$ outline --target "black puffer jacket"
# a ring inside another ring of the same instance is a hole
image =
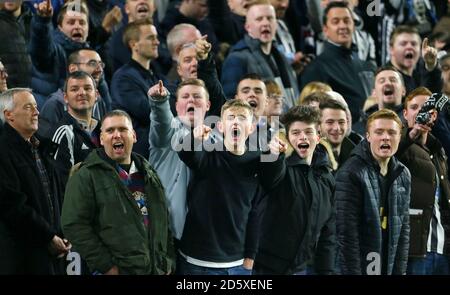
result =
[[[336,176],[336,202],[337,214],[336,218],[338,246],[340,250],[338,254],[340,271],[344,274],[368,274],[373,265],[375,253],[380,254],[382,250],[382,235],[380,217],[380,203],[379,166],[372,156],[368,140],[363,140],[354,150],[350,159],[341,167]],[[389,238],[387,264],[387,274],[404,274],[406,270],[408,257],[410,227],[409,222],[409,212],[411,177],[409,170],[394,157],[389,160],[388,173],[388,181],[389,185],[388,198],[389,215],[388,220],[388,232]]]
[[[291,274],[305,269],[308,261],[313,257],[315,262],[315,270],[320,274],[330,274],[334,271],[335,251],[335,225],[334,179],[329,171],[327,153],[318,146],[315,152],[311,166],[307,165],[295,152],[284,162],[283,179],[271,193],[268,197],[266,210],[263,220],[259,250],[255,260],[255,270],[260,266],[274,274]]]
[[[32,16],[30,10],[23,5],[22,8],[22,13],[17,19],[11,14],[5,11],[0,11],[0,41],[0,59],[7,70],[9,76],[7,81],[9,88],[20,87],[30,87],[31,83],[31,72],[32,68],[31,59],[28,52],[29,34],[29,29]]]

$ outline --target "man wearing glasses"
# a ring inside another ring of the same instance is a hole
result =
[[[92,116],[98,120],[101,120],[106,113],[111,109],[111,100],[108,86],[103,77],[103,70],[105,65],[96,51],[92,49],[82,49],[74,52],[68,57],[68,66],[67,70],[69,74],[78,71],[82,71],[88,73],[94,78],[98,92],[97,95],[97,99],[92,112]],[[49,97],[43,106],[40,114],[41,128],[48,129],[50,128],[45,128],[49,123],[51,127],[55,125],[62,119],[64,113],[67,109],[63,96],[64,94],[62,89],[60,88]]]

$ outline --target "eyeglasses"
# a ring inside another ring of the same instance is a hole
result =
[[[105,68],[105,64],[101,61],[91,60],[85,63],[74,63],[77,64],[85,64],[90,67],[95,69],[99,66],[103,69]]]

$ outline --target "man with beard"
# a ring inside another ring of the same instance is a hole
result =
[[[390,37],[390,61],[386,64],[396,68],[402,75],[405,84],[406,94],[420,86],[427,87],[430,91],[435,92],[441,91],[442,85],[441,76],[441,72],[438,65],[437,50],[429,45],[427,37],[421,42],[421,38],[416,28],[402,25],[395,28]]]
[[[411,180],[411,175],[407,168],[394,157],[399,145],[402,126],[401,119],[392,111],[385,108],[374,113],[368,118],[366,140],[361,141],[355,148],[351,156],[338,171],[336,175],[336,217],[338,248],[338,270],[345,275],[401,275],[406,273],[409,243],[409,211]]]
[[[58,16],[58,27],[55,33],[53,33],[52,17],[53,13],[53,9],[50,0],[46,0],[36,5],[36,14],[33,18],[31,28],[31,39],[30,50],[33,67],[32,81],[31,85],[35,94],[39,108],[42,108],[48,96],[64,84],[67,66],[67,57],[76,50],[90,47],[86,41],[88,34],[88,12],[86,6],[82,3],[77,7],[73,2],[67,2],[61,9]],[[74,10],[79,7],[80,11]]]
[[[255,73],[259,75],[264,79],[271,79],[276,81],[282,86],[284,99],[284,111],[294,106],[299,93],[297,80],[293,69],[283,54],[277,48],[273,43],[277,28],[275,10],[268,0],[258,0],[249,6],[245,26],[247,33],[239,42],[232,47],[230,53],[224,62],[222,70],[222,83],[225,93],[228,98],[234,97],[236,93],[237,85],[244,75],[251,73]]]
[[[365,133],[365,129],[368,117],[373,113],[379,110],[387,108],[395,111],[400,118],[403,118],[403,111],[402,99],[406,93],[402,74],[395,68],[391,66],[383,66],[378,69],[375,75],[374,87],[372,91],[372,95],[376,100],[376,104],[368,109],[361,116],[359,121],[353,126],[353,130],[362,135]]]
[[[98,120],[101,120],[106,113],[111,109],[111,99],[108,86],[104,78],[103,71],[105,65],[97,52],[92,49],[82,49],[73,52],[69,57],[67,62],[68,66],[67,70],[69,75],[74,72],[79,71],[85,72],[93,77],[95,81],[95,85],[97,89],[95,104],[91,115]],[[57,92],[52,93],[43,106],[40,115],[40,119],[41,127],[39,133],[44,134],[61,120],[67,108],[66,103],[64,100],[64,91],[61,87]]]

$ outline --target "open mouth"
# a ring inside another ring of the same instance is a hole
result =
[[[385,87],[384,91],[383,92],[384,95],[387,96],[392,95],[394,93],[394,89],[391,87]]]
[[[249,105],[253,108],[257,108],[258,105],[256,101],[252,100],[247,102],[249,103]]]
[[[235,128],[233,128],[232,131],[232,137],[235,141],[236,140],[239,138],[241,131],[239,129]]]
[[[124,144],[122,143],[114,143],[113,146],[113,150],[117,152],[119,152],[123,151],[124,147]]]
[[[389,150],[391,149],[391,148],[389,144],[383,144],[380,146],[380,150],[386,150],[384,151]]]
[[[190,106],[192,107],[188,107],[187,109],[187,113],[194,113],[195,110],[194,107]]]
[[[305,143],[301,143],[297,146],[300,150],[301,151],[305,151],[309,148],[309,144]]]
[[[405,59],[413,59],[414,56],[413,53],[409,52],[405,54]]]
[[[82,33],[78,32],[76,32],[72,34],[72,39],[79,40],[81,40],[83,37]]]
[[[268,29],[265,29],[261,31],[261,35],[270,35],[271,33],[272,32]]]
[[[137,12],[140,14],[148,13],[149,9],[147,5],[145,4],[141,5],[137,7]]]

